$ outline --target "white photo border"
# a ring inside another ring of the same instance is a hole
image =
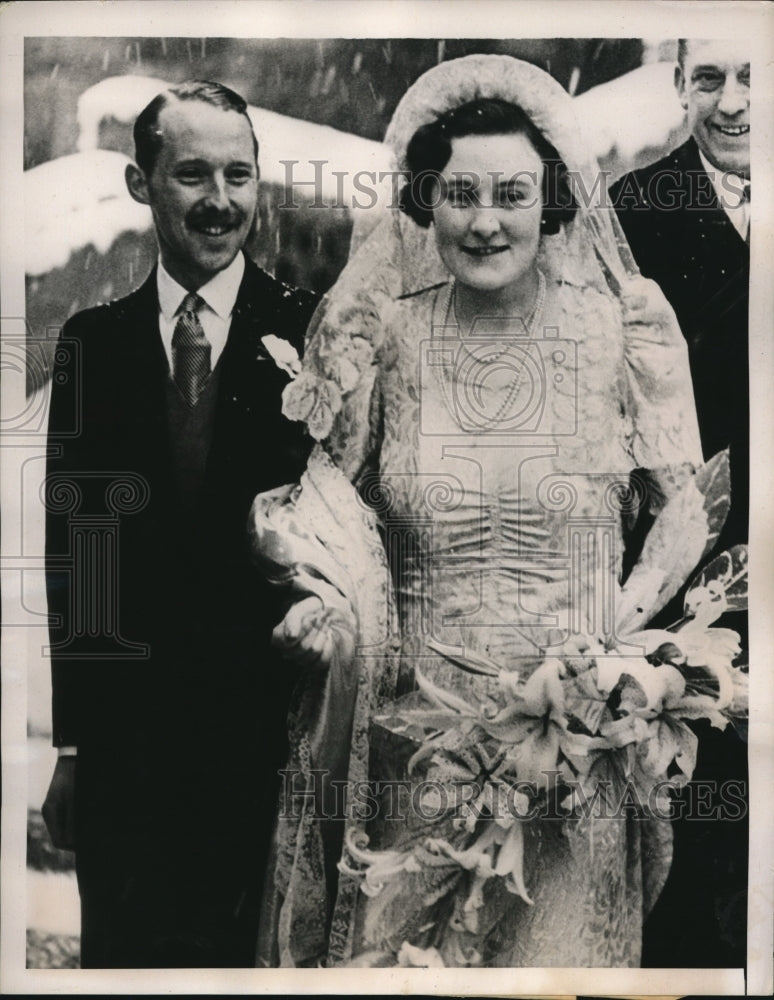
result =
[[[772,993],[772,946],[774,938],[774,794],[774,671],[766,670],[774,645],[774,603],[771,590],[774,439],[774,284],[770,278],[774,247],[774,163],[774,6],[758,2],[680,3],[629,0],[540,4],[522,0],[431,0],[370,3],[282,0],[80,2],[17,2],[0,9],[0,107],[2,134],[0,172],[0,298],[4,338],[18,336],[17,318],[25,315],[23,254],[18,252],[24,233],[22,170],[24,37],[54,36],[283,37],[471,38],[648,37],[657,29],[659,37],[747,37],[750,42],[752,69],[752,172],[756,175],[750,304],[751,440],[750,635],[751,670],[750,751],[751,846],[749,875],[748,966],[746,982],[742,970],[677,969],[657,970],[573,969],[445,970],[415,969],[335,970],[157,970],[153,971],[37,970],[25,969],[26,886],[25,854],[27,785],[25,656],[29,636],[10,627],[3,634],[2,767],[3,786],[1,884],[0,990],[5,993],[322,993],[402,993],[492,995],[764,995]],[[19,530],[18,449],[7,436],[0,447],[3,555],[13,554],[14,533]],[[3,417],[23,407],[23,380],[9,380],[3,363]],[[15,585],[12,575],[2,571],[4,608]]]

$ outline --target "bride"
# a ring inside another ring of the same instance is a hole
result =
[[[709,514],[678,549],[656,540],[672,561],[663,573],[639,562],[621,587],[626,530],[635,519],[673,508],[696,513],[713,474],[694,475],[702,460],[684,340],[658,288],[638,276],[624,240],[606,209],[565,91],[544,72],[510,57],[476,55],[442,64],[421,77],[401,100],[386,138],[407,178],[398,207],[361,243],[312,323],[302,374],[286,390],[285,413],[306,422],[318,444],[300,486],[257,498],[253,518],[254,546],[260,566],[293,594],[293,603],[274,637],[306,669],[289,723],[292,749],[259,945],[260,964],[433,964],[455,966],[630,966],[639,964],[642,922],[664,883],[671,857],[670,825],[649,800],[646,817],[616,806],[614,793],[635,784],[643,795],[660,779],[690,776],[691,742],[679,727],[686,683],[674,665],[655,666],[645,616],[663,606],[700,558],[715,527]],[[613,790],[606,810],[576,810],[600,788]],[[345,807],[334,793],[348,786]]]

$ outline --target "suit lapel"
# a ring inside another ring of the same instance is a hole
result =
[[[269,332],[276,307],[277,288],[273,280],[247,258],[245,271],[236,300],[228,337],[222,358],[212,446],[208,462],[208,478],[239,475],[241,465],[261,463],[264,444],[270,440],[274,429],[281,420],[281,393],[288,380],[288,376],[275,365],[260,339]]]
[[[120,373],[134,399],[137,408],[158,409],[168,371],[168,364],[159,329],[159,310],[156,283],[156,269],[154,268],[145,283],[134,293],[117,305],[116,319],[120,329],[119,352],[126,369]]]
[[[155,483],[166,486],[170,483],[170,460],[166,395],[168,364],[159,329],[156,271],[155,267],[146,281],[138,290],[116,305],[115,319],[116,345],[116,362],[114,376],[120,412],[125,423],[125,439],[136,453],[136,461],[151,474]]]
[[[705,250],[717,259],[719,257],[744,259],[747,243],[737,230],[720,204],[710,179],[701,160],[695,140],[691,138],[677,152],[680,170],[687,181],[687,190],[690,196],[696,194],[695,178],[706,179],[706,188],[709,192],[709,197],[702,199],[702,208],[697,209],[688,197],[683,214],[683,221],[688,230],[698,234],[697,246],[700,251]],[[710,247],[704,246],[709,239]]]
[[[227,341],[223,354],[221,394],[226,390],[243,392],[246,386],[253,384],[254,367],[268,357],[260,338],[267,332],[265,328],[274,290],[268,277],[248,259],[236,299]]]
[[[679,151],[678,167],[683,171],[686,197],[683,210],[676,214],[672,239],[677,296],[673,302],[688,342],[694,347],[717,337],[718,323],[724,323],[727,315],[746,308],[749,270],[749,248],[721,206],[701,161],[695,141],[691,139]],[[696,194],[696,178],[700,178],[710,188],[711,198],[704,197],[700,207],[691,206],[691,193]]]

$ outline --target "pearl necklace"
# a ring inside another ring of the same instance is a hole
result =
[[[493,415],[488,417],[476,415],[472,421],[476,429],[483,430],[491,429],[501,421],[504,415],[508,413],[516,399],[522,384],[526,365],[522,362],[508,389],[505,398]],[[447,378],[453,389],[456,382],[459,369],[457,364],[458,350],[453,369],[450,374],[445,364],[440,365],[438,379],[445,406],[456,422],[462,426],[459,408],[452,403],[446,383]],[[531,339],[542,316],[546,292],[546,283],[543,273],[538,269],[538,290],[535,301],[526,323],[526,341]],[[452,281],[440,292],[444,297],[438,301],[439,314],[445,317],[444,327],[452,326],[459,327],[454,306],[456,298],[456,284]],[[496,353],[486,355],[486,365],[502,359],[513,347],[513,342],[508,342]],[[464,349],[470,358],[479,365],[483,362],[460,337],[460,349]],[[454,321],[450,322],[452,316]]]

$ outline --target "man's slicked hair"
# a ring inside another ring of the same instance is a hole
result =
[[[163,133],[158,123],[161,111],[175,101],[200,101],[226,111],[233,111],[244,116],[249,125],[253,141],[255,159],[257,164],[259,146],[247,110],[247,103],[239,94],[222,84],[205,80],[191,80],[171,87],[156,96],[143,110],[136,119],[133,131],[136,163],[147,177],[151,175],[156,164],[162,145]]]

